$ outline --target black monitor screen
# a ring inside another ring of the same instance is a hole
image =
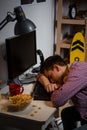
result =
[[[12,80],[13,79],[17,77],[27,70],[28,69],[37,63],[36,56],[36,31],[35,31],[25,34],[10,38],[6,39],[6,46],[7,58],[8,74],[8,79]]]

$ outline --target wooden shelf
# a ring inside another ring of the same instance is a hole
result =
[[[61,42],[59,45],[60,48],[70,48],[70,44],[65,43]]]
[[[87,19],[79,19],[81,20],[73,19],[61,19],[61,24],[76,25],[85,25],[86,23],[86,21]],[[55,23],[55,27],[57,27],[57,22],[60,22],[56,20]]]
[[[66,24],[79,25],[85,25],[85,21],[87,20],[83,20],[79,19],[81,20],[73,19],[62,19],[61,22],[61,24]]]
[[[55,53],[61,55],[61,49],[63,48],[68,49],[70,48],[70,44],[66,44],[66,42],[64,42],[62,38],[63,38],[64,34],[67,33],[71,35],[75,35],[73,34],[76,33],[76,29],[75,31],[73,28],[75,24],[77,28],[77,31],[79,31],[80,26],[84,29],[85,27],[85,35],[86,45],[87,43],[87,19],[69,19],[69,16],[63,16],[64,11],[65,7],[65,5],[64,0],[56,0],[56,15],[57,17],[55,18],[59,20],[55,20],[55,28],[57,29],[56,33],[56,37],[57,39],[55,43],[56,43],[56,49]],[[81,5],[81,1],[84,6],[85,4],[86,9],[87,8],[86,4],[87,5],[85,2],[87,2],[86,0],[83,2],[80,0],[79,3],[80,7]],[[69,5],[70,5],[70,1],[67,0],[66,2],[66,6]],[[87,62],[87,57],[86,60]],[[84,8],[83,9],[84,11]],[[66,25],[68,26],[65,26]],[[63,51],[62,52],[63,54]],[[87,54],[87,51],[86,52]]]

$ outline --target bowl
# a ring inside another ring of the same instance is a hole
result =
[[[23,110],[30,104],[32,100],[32,96],[28,94],[21,94],[17,95],[9,97],[8,103],[7,107],[8,111],[12,112],[13,111],[19,111]]]

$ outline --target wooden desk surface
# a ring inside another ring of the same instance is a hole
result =
[[[6,121],[8,122],[7,125],[9,125],[9,124],[13,126],[15,125],[16,127],[18,124],[20,118],[21,123],[23,123],[22,122],[23,118],[24,119],[29,122],[29,125],[31,122],[32,126],[31,128],[30,125],[26,126],[33,129],[33,126],[35,130],[35,127],[33,125],[36,121],[36,124],[39,123],[39,127],[43,125],[43,129],[45,129],[45,128],[49,123],[52,119],[56,110],[56,108],[54,108],[51,102],[52,101],[44,101],[36,100],[32,100],[31,104],[28,106],[27,107],[27,108],[22,111],[16,112],[8,112],[4,110],[1,108],[0,109],[0,122],[3,122],[3,124],[5,123],[6,125],[5,119],[9,118],[8,119],[12,118],[11,119],[13,120],[9,120],[10,122]],[[26,93],[31,94],[32,92],[32,90],[34,86],[31,84],[27,85],[24,85],[24,93]],[[2,106],[2,100],[0,103],[0,107],[3,107]],[[22,124],[21,125],[22,127],[23,129],[23,124]],[[11,122],[15,122],[16,123],[13,123]],[[4,92],[4,90],[1,91]],[[8,85],[7,88],[8,90]],[[20,124],[19,127],[20,128]]]

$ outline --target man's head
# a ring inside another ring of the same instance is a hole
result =
[[[59,79],[60,81],[64,73],[66,68],[66,64],[62,58],[58,55],[53,55],[55,56],[51,56],[49,57],[45,60],[43,65],[41,69],[41,73],[42,73],[52,82],[59,82]]]

